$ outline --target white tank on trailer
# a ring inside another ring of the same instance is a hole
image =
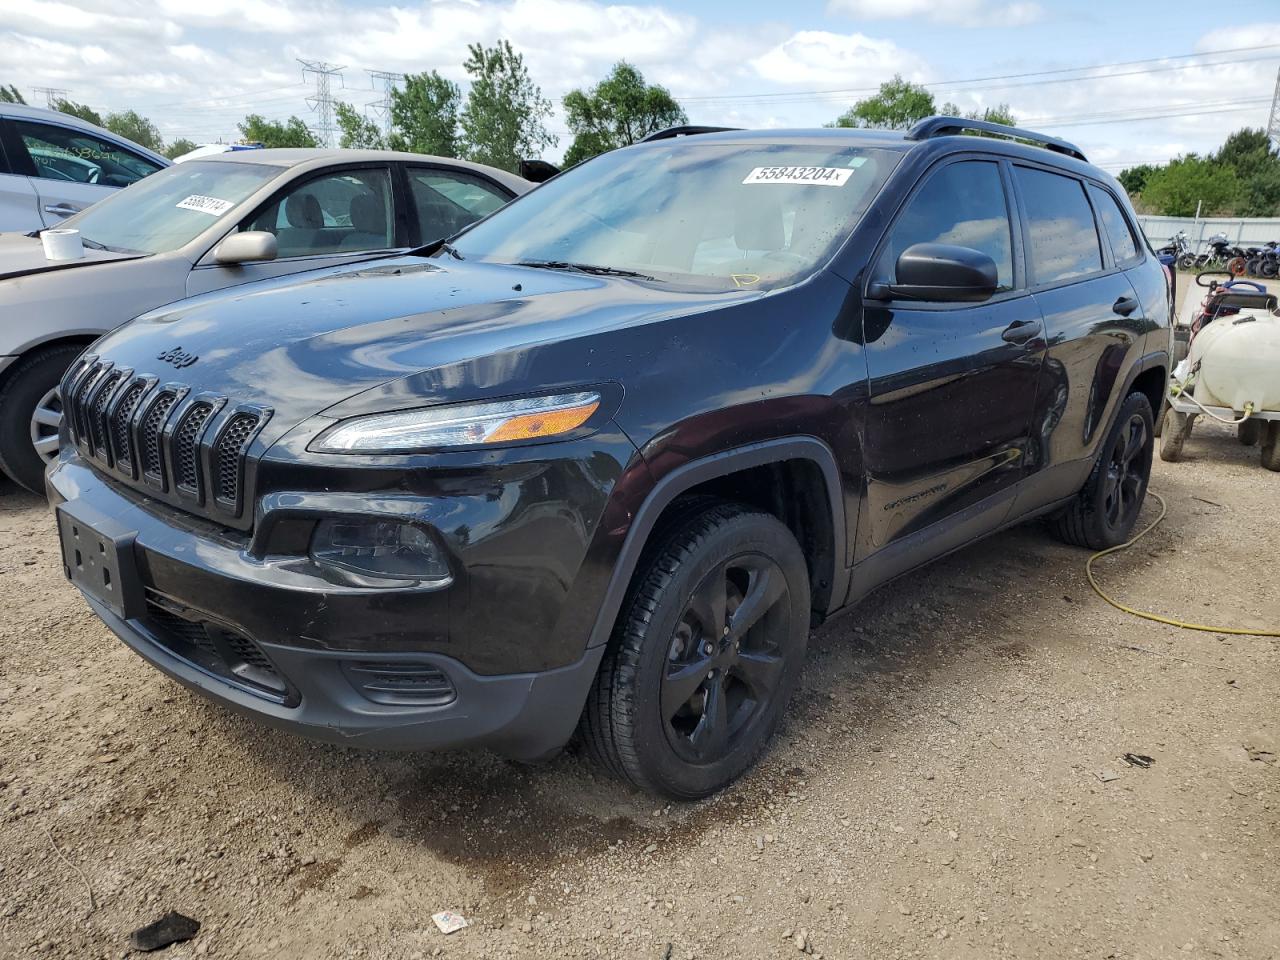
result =
[[[1241,413],[1251,401],[1255,413],[1266,410],[1280,412],[1280,317],[1265,310],[1242,310],[1239,314],[1219,317],[1198,333],[1191,344],[1188,359],[1192,368],[1199,361],[1199,371],[1191,391],[1197,401],[1208,406],[1226,407]]]

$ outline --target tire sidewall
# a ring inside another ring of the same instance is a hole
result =
[[[42,493],[45,462],[32,446],[30,432],[31,419],[37,403],[52,388],[56,386],[81,349],[77,347],[58,347],[19,361],[0,391],[0,468],[15,481],[35,493]]]
[[[750,767],[774,733],[801,673],[807,641],[809,613],[809,582],[804,557],[790,531],[776,519],[761,513],[740,514],[721,524],[702,541],[696,553],[679,564],[644,630],[644,639],[633,667],[632,740],[643,777],[664,793],[692,798],[706,795],[725,786]],[[731,754],[712,764],[693,764],[680,757],[669,741],[665,717],[661,717],[660,700],[670,641],[694,589],[716,566],[731,557],[751,553],[763,554],[778,564],[788,584],[788,634],[784,640],[784,671],[772,703],[750,722],[752,727]]]
[[[1139,515],[1149,486],[1155,444],[1154,421],[1150,403],[1145,394],[1131,393],[1126,398],[1098,454],[1098,458],[1088,484],[1083,493],[1088,521],[1093,528],[1090,539],[1098,544],[1100,548],[1118,545],[1128,539]],[[1115,441],[1136,413],[1143,417],[1147,430],[1147,441],[1142,452],[1143,479],[1138,498],[1139,505],[1130,518],[1115,528],[1106,522],[1103,478]],[[1169,433],[1171,424],[1166,422],[1162,431],[1162,445],[1173,440]]]

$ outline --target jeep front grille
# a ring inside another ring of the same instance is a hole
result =
[[[227,397],[204,394],[192,396],[187,385],[158,382],[155,377],[114,368],[112,364],[90,356],[75,367],[63,382],[63,396],[71,438],[84,455],[94,461],[95,469],[168,503],[241,529],[249,527],[252,518],[248,450],[272,413],[269,409],[231,402]]]

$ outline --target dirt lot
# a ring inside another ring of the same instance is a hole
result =
[[[778,741],[757,772],[724,795],[696,805],[665,807],[609,781],[573,754],[534,768],[483,755],[410,756],[360,753],[280,736],[198,699],[141,662],[103,628],[60,574],[53,526],[42,502],[3,486],[0,512],[0,956],[121,957],[128,931],[175,908],[204,922],[199,937],[163,957],[622,957],[626,958],[893,957],[1280,957],[1280,670],[1278,641],[1179,631],[1120,615],[1092,594],[1083,576],[1084,553],[1053,542],[1036,523],[1005,533],[908,578],[815,633],[803,685]],[[1103,564],[1106,583],[1133,603],[1205,621],[1255,626],[1280,624],[1280,482],[1224,429],[1208,426],[1188,446],[1189,462],[1157,466],[1153,486],[1170,501],[1170,520],[1130,555]],[[463,912],[474,925],[446,938],[429,921],[442,908]],[[1124,765],[1126,751],[1155,758],[1149,770]]]

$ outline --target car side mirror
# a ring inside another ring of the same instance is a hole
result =
[[[278,252],[277,237],[268,231],[246,231],[232,234],[219,243],[213,253],[214,260],[220,264],[230,266],[252,262],[269,261],[276,259]]]
[[[998,273],[994,260],[986,254],[972,248],[950,244],[918,243],[905,249],[896,261],[896,282],[874,282],[868,286],[868,295],[873,299],[900,299],[941,302],[980,302],[988,299],[997,291]]]
[[[549,162],[538,159],[524,159],[519,162],[519,176],[528,181],[535,183],[542,183],[558,174],[561,170]]]

